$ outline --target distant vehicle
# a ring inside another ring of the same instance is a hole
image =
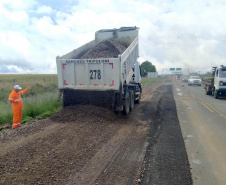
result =
[[[226,66],[221,65],[220,67],[213,67],[212,70],[212,77],[204,77],[203,80],[203,84],[205,85],[204,89],[206,90],[206,95],[213,95],[215,99],[219,99],[217,98],[221,95],[226,95]]]
[[[181,73],[177,73],[176,76],[176,78],[177,80],[181,79],[181,75],[183,75]]]
[[[182,78],[182,82],[188,82],[188,78]]]
[[[190,86],[194,85],[201,86],[202,81],[200,77],[198,76],[190,76],[188,80],[188,85]]]

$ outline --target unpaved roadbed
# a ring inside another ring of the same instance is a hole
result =
[[[141,103],[135,107],[128,117],[121,115],[117,115],[107,109],[89,105],[80,105],[66,108],[57,113],[50,118],[25,125],[20,128],[8,131],[0,134],[0,184],[77,184],[81,185],[94,184],[139,184],[137,179],[141,179],[143,184],[173,184],[191,184],[191,176],[187,162],[186,153],[181,136],[178,120],[175,110],[175,105],[170,106],[164,101],[169,99],[169,104],[173,102],[172,98],[168,96],[169,89],[165,88],[165,82],[163,80],[144,88]],[[170,140],[171,135],[168,135],[175,130],[174,140]],[[175,146],[180,148],[180,152],[174,150]],[[165,180],[159,181],[154,177],[162,178]],[[177,154],[184,154],[179,159]],[[152,167],[147,170],[146,164]],[[159,108],[161,114],[156,114]],[[170,165],[165,162],[170,159]],[[177,177],[171,180],[173,174]],[[168,124],[174,127],[163,126]],[[168,115],[167,110],[172,110]],[[162,124],[161,121],[168,120]],[[170,141],[170,145],[166,144]],[[162,88],[157,88],[163,85]],[[180,144],[174,141],[177,140]]]
[[[180,127],[177,115],[175,103],[172,90],[172,85],[162,85],[157,89],[155,94],[152,98],[152,104],[149,104],[149,108],[146,110],[153,110],[149,115],[152,121],[149,125],[148,136],[148,145],[145,156],[144,162],[142,167],[141,180],[142,180],[140,184],[146,185],[147,184],[153,184],[164,185],[168,184],[179,185],[191,185],[192,181],[187,153],[186,154],[185,146]]]

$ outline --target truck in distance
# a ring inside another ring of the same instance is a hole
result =
[[[217,98],[218,100],[219,96],[226,95],[226,66],[220,65],[222,66],[217,67],[213,67],[212,70],[212,77],[204,77],[203,80],[204,88],[207,96],[208,95],[213,95],[216,100]]]
[[[141,97],[142,89],[141,84],[140,67],[137,60],[139,56],[138,43],[138,34],[139,28],[135,27],[122,27],[118,29],[103,29],[96,32],[94,40],[62,56],[57,56],[56,60],[58,77],[58,86],[63,95],[63,105],[64,107],[77,104],[91,104],[104,107],[109,108],[115,111],[122,111],[127,115],[134,107],[134,103],[139,103]]]

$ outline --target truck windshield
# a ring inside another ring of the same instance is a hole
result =
[[[226,69],[221,69],[219,73],[219,77],[226,78]]]
[[[196,76],[192,76],[191,79],[200,79],[200,77]]]

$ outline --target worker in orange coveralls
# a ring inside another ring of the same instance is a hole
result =
[[[19,91],[22,89],[19,85],[15,85],[14,88],[14,90],[10,93],[9,98],[8,98],[11,103],[12,103],[13,115],[13,120],[12,129],[14,129],[18,127],[21,127],[22,112],[23,104],[21,96],[22,95],[28,92],[29,88],[30,89],[32,88],[29,86],[25,89],[23,91]]]

